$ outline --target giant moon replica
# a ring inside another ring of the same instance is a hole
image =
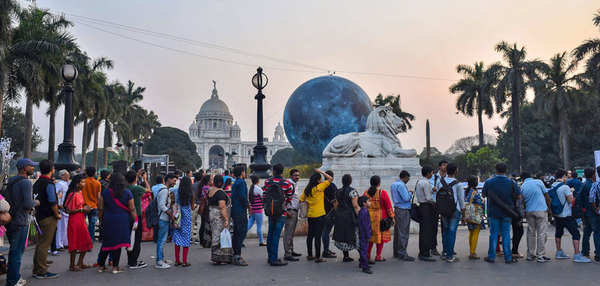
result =
[[[314,157],[321,155],[323,162],[322,170],[333,170],[335,183],[341,186],[341,179],[344,174],[350,174],[353,178],[352,186],[361,192],[368,188],[371,176],[376,175],[381,177],[381,188],[389,190],[391,184],[399,179],[399,173],[404,169],[412,175],[408,185],[412,191],[417,180],[421,178],[421,168],[415,149],[403,149],[397,136],[400,132],[401,120],[395,115],[390,107],[382,107],[372,108],[369,98],[359,86],[344,78],[333,76],[325,76],[310,80],[296,89],[288,101],[284,115],[284,128],[289,141],[298,152]]]

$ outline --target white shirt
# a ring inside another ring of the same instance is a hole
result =
[[[59,205],[63,205],[66,198],[65,197],[66,193],[68,190],[68,184],[70,183],[62,180],[57,180],[55,184],[55,188],[58,200]]]
[[[296,182],[295,182],[291,179],[287,179],[287,183],[288,181],[292,186],[293,192],[290,203],[286,206],[286,209],[297,210],[299,209],[299,198],[296,192]]]
[[[572,194],[571,189],[568,185],[564,184],[562,186],[558,188],[557,193],[558,197],[560,201],[563,206],[562,212],[557,216],[562,218],[571,216],[572,215],[571,204],[567,202],[567,197]],[[551,186],[554,187],[562,182],[556,182]]]
[[[465,193],[463,184],[459,182],[458,182],[452,187],[453,193],[454,199],[455,199],[457,211],[461,211],[464,207]],[[448,185],[455,181],[457,179],[446,176],[444,179]]]

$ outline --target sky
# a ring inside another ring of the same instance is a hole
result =
[[[474,0],[454,1],[386,1],[334,0],[272,1],[264,0],[242,1],[225,0],[185,1],[110,0],[96,1],[66,0],[41,0],[36,3],[39,8],[48,8],[57,13],[63,13],[76,24],[71,30],[81,47],[92,57],[109,57],[116,65],[108,73],[111,80],[132,81],[146,89],[142,106],[157,113],[163,126],[173,126],[187,131],[202,103],[210,97],[213,79],[217,84],[220,98],[228,104],[231,113],[242,129],[242,139],[256,140],[256,91],[249,80],[260,64],[270,79],[264,92],[266,96],[264,121],[265,135],[272,137],[276,123],[282,121],[284,107],[290,95],[303,82],[331,71],[356,83],[373,99],[380,93],[401,95],[403,110],[416,115],[413,129],[399,135],[404,148],[422,150],[425,145],[425,121],[431,120],[431,145],[444,152],[458,138],[477,135],[477,120],[455,112],[456,95],[449,93],[448,87],[461,77],[455,71],[457,64],[472,64],[479,61],[489,64],[503,60],[493,47],[501,40],[526,46],[529,59],[549,60],[557,52],[570,51],[586,39],[600,36],[598,29],[592,25],[592,16],[600,6],[596,1],[571,0],[485,1]],[[83,16],[236,49],[248,54],[258,54],[297,63],[293,64],[196,45],[184,41],[155,37],[96,23],[92,29],[87,22],[71,15]],[[44,139],[48,133],[47,106],[43,104],[35,110],[34,121]],[[485,133],[495,135],[494,128],[504,124],[503,118],[496,116],[484,120]],[[57,143],[62,141],[63,108],[57,114]],[[76,145],[80,147],[82,127],[76,127]],[[365,73],[426,77],[431,79],[363,74]],[[48,145],[45,141],[37,150],[46,151]],[[322,68],[318,72],[306,66]]]

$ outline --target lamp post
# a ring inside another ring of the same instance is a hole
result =
[[[263,71],[261,67],[259,67],[256,74],[252,77],[252,84],[258,91],[255,97],[257,101],[257,145],[253,148],[254,160],[250,166],[252,173],[260,178],[267,178],[269,175],[269,171],[271,167],[266,160],[267,149],[263,142],[264,139],[263,134],[263,107],[262,102],[265,97],[261,90],[266,87],[269,78],[261,71]]]
[[[74,130],[72,104],[72,99],[74,91],[71,83],[77,78],[78,72],[76,68],[73,64],[66,64],[62,66],[61,73],[64,83],[62,91],[65,97],[64,132],[63,142],[58,147],[58,158],[54,165],[57,170],[65,169],[69,171],[73,171],[79,168],[80,166],[75,160],[74,152],[75,146],[73,142]]]

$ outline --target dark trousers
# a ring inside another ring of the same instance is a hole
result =
[[[241,249],[244,241],[246,237],[248,226],[248,217],[245,215],[241,216],[232,216],[233,224],[232,249],[233,247],[234,255],[241,256]]]
[[[435,212],[433,204],[429,203],[421,203],[418,209],[420,214],[422,218],[419,229],[419,256],[429,257],[434,244],[434,240],[435,224],[436,219],[434,217]]]
[[[322,233],[324,225],[324,220],[325,216],[314,218],[308,218],[308,232],[306,241],[307,245],[307,250],[308,256],[313,256],[312,247],[313,241],[314,239],[314,244],[316,252],[315,255],[316,258],[320,258],[321,252],[321,243]]]
[[[523,223],[521,218],[517,218],[519,219],[512,219],[512,229],[513,233],[512,244],[512,253],[517,254],[519,251],[519,245],[522,237],[524,233]]]
[[[142,217],[138,216],[138,227],[136,231],[135,232],[135,239],[132,251],[127,251],[128,261],[128,265],[131,266],[136,266],[138,261],[139,256],[141,251],[142,229],[141,218]]]
[[[333,221],[328,219],[324,219],[323,225],[322,236],[321,234],[323,246],[323,254],[327,254],[331,250],[329,249],[330,243],[330,235],[334,225]]]
[[[433,236],[432,234],[433,239],[432,250],[437,249],[438,243],[437,239],[438,235],[439,224],[440,218],[439,214],[435,208],[434,206],[433,213]]]
[[[8,257],[7,267],[6,286],[12,286],[17,284],[21,277],[20,273],[22,258],[22,256],[25,250],[25,245],[29,229],[28,226],[23,226],[9,225],[6,234],[10,245]]]
[[[395,217],[394,231],[393,246],[393,251],[394,257],[402,258],[408,256],[407,251],[407,247],[409,238],[410,226],[410,209],[402,209],[398,207],[394,207]]]
[[[582,249],[581,251],[584,256],[589,256],[591,252],[590,243],[590,239],[593,233],[595,254],[594,257],[600,257],[600,235],[599,231],[600,223],[600,216],[597,215],[588,211],[583,219],[583,224]]]
[[[99,254],[99,265],[100,267],[104,267],[106,263],[106,261],[109,255],[112,257],[113,267],[118,267],[119,265],[120,258],[121,254],[121,248],[118,248],[118,249],[110,251],[103,251],[101,250]]]

